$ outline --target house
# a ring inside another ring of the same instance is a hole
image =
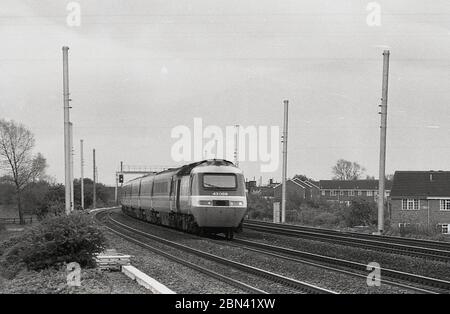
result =
[[[392,226],[400,229],[408,226],[421,227],[427,229],[435,229],[444,234],[450,234],[450,171],[395,171],[392,189],[389,201],[389,213]]]
[[[286,193],[287,195],[291,194],[295,194],[299,195],[302,199],[309,200],[317,200],[319,197],[319,192],[320,190],[317,182],[312,181],[308,180],[302,180],[298,178],[286,180]],[[273,193],[276,200],[281,200],[282,188],[282,184],[277,184],[273,189]]]
[[[333,201],[345,203],[349,205],[351,201],[356,198],[362,198],[368,200],[377,201],[378,197],[378,180],[319,180],[320,192],[320,198],[327,201]],[[385,180],[385,199],[390,195],[390,190],[392,185],[392,181]]]

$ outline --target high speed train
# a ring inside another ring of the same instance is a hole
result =
[[[224,233],[227,239],[232,239],[235,231],[242,226],[242,222],[247,210],[247,203],[244,177],[241,170],[229,161],[218,159],[205,160],[154,174],[144,176],[130,181],[123,186],[121,199],[122,211],[129,215],[145,221],[170,227],[193,233],[201,234],[210,233],[215,234]]]

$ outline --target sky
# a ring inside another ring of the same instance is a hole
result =
[[[80,9],[80,26],[69,24],[66,19],[74,13],[69,1],[0,0],[0,117],[22,123],[34,133],[36,141],[35,152],[41,152],[48,161],[47,174],[64,183],[64,136],[62,84],[62,46],[69,46],[69,65],[71,109],[70,118],[74,126],[74,176],[80,177],[80,139],[84,139],[85,177],[92,177],[92,148],[96,149],[99,181],[112,185],[121,160],[125,165],[176,166],[187,162],[175,161],[171,152],[176,140],[170,135],[175,127],[184,126],[193,131],[194,118],[201,118],[204,127],[210,125],[222,128],[233,125],[283,127],[283,99],[289,99],[288,176],[304,174],[317,180],[332,178],[331,167],[341,158],[357,162],[366,168],[366,174],[378,177],[380,117],[378,113],[381,95],[383,50],[390,49],[386,173],[398,170],[450,170],[450,88],[450,2],[446,0],[391,0],[387,1],[337,0],[274,1],[260,0],[217,0],[156,1],[94,0],[76,1]],[[248,178],[280,180],[281,176],[281,151],[278,151],[279,166],[271,172],[261,172],[261,161],[241,161],[240,166]],[[380,11],[378,24],[375,5]]]

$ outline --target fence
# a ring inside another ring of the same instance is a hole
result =
[[[7,224],[20,224],[20,219],[18,218],[0,218],[0,223]],[[30,225],[33,221],[33,217],[31,216],[27,217],[24,217],[24,220],[25,224],[29,223]]]

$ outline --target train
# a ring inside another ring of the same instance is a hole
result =
[[[122,189],[121,202],[122,211],[126,214],[144,221],[173,228],[187,232],[201,235],[212,234],[224,234],[226,239],[232,240],[235,232],[241,230],[243,221],[247,211],[247,202],[245,180],[242,170],[235,166],[232,162],[222,159],[209,159],[137,178],[125,183]]]

